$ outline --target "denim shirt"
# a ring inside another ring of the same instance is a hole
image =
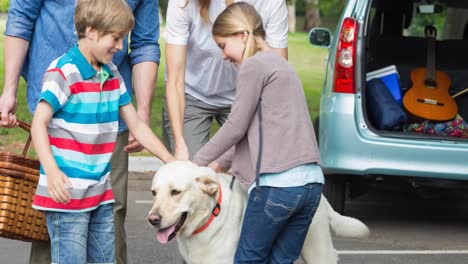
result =
[[[18,37],[30,42],[29,50],[21,74],[27,82],[27,98],[29,110],[34,113],[41,91],[42,79],[47,68],[52,61],[62,55],[77,43],[78,39],[75,33],[74,18],[75,0],[10,0],[6,29],[4,35]],[[113,63],[117,66],[131,95],[132,92],[131,67],[136,64],[148,61],[160,63],[159,28],[158,0],[127,0],[129,5],[135,17],[135,26],[130,34],[130,53],[127,53],[129,42],[127,37],[124,42],[123,49],[114,55]],[[125,123],[120,120],[119,127],[120,132],[127,130]]]

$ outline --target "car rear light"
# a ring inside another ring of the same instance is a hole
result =
[[[334,87],[334,92],[343,93],[355,93],[355,82],[354,78],[355,60],[356,43],[357,27],[357,23],[355,19],[349,18],[345,18],[342,25],[339,36],[337,49],[336,56],[336,60],[334,72],[335,72]]]

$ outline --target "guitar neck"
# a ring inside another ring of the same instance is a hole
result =
[[[436,74],[436,70],[435,65],[436,65],[435,50],[435,38],[431,37],[428,37],[427,48],[427,61],[426,74],[426,78],[425,82],[427,86],[433,87],[436,86],[436,77],[435,79]]]

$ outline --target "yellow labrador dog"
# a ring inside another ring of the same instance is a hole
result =
[[[231,175],[218,173],[207,167],[201,167],[189,162],[177,161],[165,165],[158,170],[152,181],[153,203],[152,207],[148,214],[148,220],[157,230],[157,239],[162,243],[166,243],[176,237],[181,255],[188,264],[218,264],[223,263],[232,264],[240,235],[244,211],[247,201],[247,193]],[[323,195],[308,232],[301,255],[306,263],[332,264],[337,263],[338,257],[333,245],[330,231],[333,230],[339,236],[360,238],[368,236],[370,230],[359,220],[341,215],[334,211]]]

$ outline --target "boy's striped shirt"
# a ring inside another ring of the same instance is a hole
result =
[[[72,181],[72,188],[67,190],[71,193],[71,200],[68,204],[57,203],[52,200],[48,192],[47,177],[41,165],[39,182],[33,204],[33,208],[42,210],[61,211],[87,211],[92,210],[102,204],[115,202],[110,183],[110,159],[114,148],[118,130],[118,121],[119,107],[131,103],[131,98],[115,65],[102,65],[100,74],[93,68],[81,53],[76,45],[62,56],[51,63],[44,77],[41,95],[38,101],[44,101],[51,105],[54,114],[48,126],[48,132],[50,144],[54,158],[61,171]]]

